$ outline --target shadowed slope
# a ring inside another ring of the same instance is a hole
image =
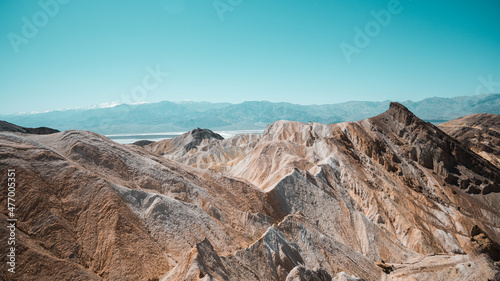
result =
[[[500,168],[500,115],[481,113],[483,114],[473,114],[441,124],[438,127],[451,136],[455,138],[459,141],[466,147],[475,152],[496,166]]]

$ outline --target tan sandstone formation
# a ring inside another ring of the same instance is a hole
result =
[[[497,250],[500,239],[500,169],[434,126],[419,119],[400,104],[393,103],[386,113],[362,121],[327,125],[323,124],[278,121],[268,126],[262,135],[241,135],[223,140],[207,130],[196,130],[180,137],[144,146],[120,145],[92,132],[71,131],[42,136],[0,132],[0,180],[6,183],[6,169],[17,168],[19,185],[19,239],[20,247],[18,280],[178,280],[496,280],[500,279]],[[6,191],[2,189],[1,215],[4,220]],[[15,280],[3,272],[0,276],[6,280]],[[3,238],[7,233],[6,227],[0,225]]]

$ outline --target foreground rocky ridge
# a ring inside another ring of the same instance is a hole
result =
[[[393,103],[387,112],[368,120],[330,125],[281,121],[270,124],[262,135],[242,135],[223,140],[205,130],[142,147],[118,145],[99,135],[87,132],[69,131],[48,136],[32,136],[0,132],[0,165],[2,182],[6,181],[6,169],[16,167],[19,184],[25,188],[19,195],[19,241],[21,245],[19,280],[50,280],[55,277],[76,280],[296,280],[483,280],[499,278],[498,257],[494,254],[500,240],[499,169],[434,126],[419,119],[401,105]],[[2,202],[7,197],[3,189]],[[5,219],[5,208],[0,215]]]
[[[185,255],[187,250],[206,237],[218,246],[214,247],[220,254],[229,254],[255,241],[279,217],[267,200],[267,195],[250,185],[209,171],[201,172],[155,156],[133,147],[124,147],[96,134],[78,131],[68,131],[47,136],[31,136],[8,133],[1,133],[0,163],[2,171],[2,182],[6,182],[6,169],[16,168],[19,190],[16,199],[20,203],[18,207],[18,237],[21,251],[18,264],[23,265],[16,274],[17,280],[54,280],[54,278],[77,280],[147,280],[161,277]],[[2,189],[2,218],[6,219],[6,190]],[[7,234],[7,228],[1,226],[2,238]],[[3,279],[10,277],[3,271]]]

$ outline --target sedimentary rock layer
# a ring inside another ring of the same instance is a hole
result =
[[[497,167],[433,125],[422,121],[400,104],[393,103],[386,113],[362,121],[326,125],[322,124],[279,121],[269,125],[262,135],[241,135],[225,140],[206,130],[197,130],[174,139],[145,145],[119,145],[97,134],[81,131],[69,131],[48,135],[30,135],[8,132],[0,132],[0,181],[5,185],[8,169],[16,169],[18,232],[18,280],[354,280],[497,280],[499,276],[497,248],[500,237],[500,171]],[[6,189],[1,189],[0,216],[6,221]],[[0,276],[6,280],[15,280],[3,271]],[[4,226],[0,226],[3,238],[9,232]]]

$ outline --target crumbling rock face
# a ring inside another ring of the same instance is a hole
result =
[[[393,271],[394,271],[394,267],[390,265],[388,265],[382,260],[377,262],[376,261],[376,265],[380,267],[383,271],[384,273],[389,274]]]
[[[473,250],[477,253],[484,253],[488,255],[493,261],[500,261],[500,245],[496,242],[490,239],[487,234],[476,225],[471,229],[471,242]]]
[[[469,193],[476,193],[481,192],[484,194],[491,192],[500,192],[500,169],[489,164],[481,157],[464,147],[457,141],[447,135],[438,128],[419,119],[403,106],[395,103],[391,103],[391,108],[385,113],[371,119],[383,130],[385,136],[397,140],[403,140],[408,147],[411,159],[417,162],[424,167],[431,170],[445,179],[446,183],[457,186],[465,190]],[[387,115],[393,117],[388,120]],[[402,125],[401,120],[405,121]]]
[[[499,169],[438,128],[421,120],[399,104],[393,103],[387,112],[375,117],[357,122],[326,124],[278,121],[268,126],[262,135],[240,135],[225,140],[206,130],[196,130],[180,137],[142,147],[134,145],[119,145],[97,134],[79,131],[70,131],[49,135],[30,135],[0,132],[0,181],[6,182],[6,169],[16,168],[23,192],[19,194],[19,271],[16,276],[22,280],[146,280],[483,280],[496,279],[499,271],[495,264],[500,234],[500,216]],[[6,192],[1,190],[0,216],[5,219]],[[0,273],[3,279],[12,280],[11,276]],[[0,233],[7,233],[6,227],[0,227]]]
[[[286,281],[329,281],[333,280],[329,273],[325,270],[320,268],[321,269],[314,270],[308,269],[302,266],[298,266],[291,270],[286,279]]]
[[[211,250],[211,246],[205,248],[211,253],[202,255],[198,253],[199,246],[190,253],[196,252],[198,258],[187,257],[161,280],[190,280],[188,276],[182,275],[187,272],[193,276],[208,276],[214,280],[290,280],[302,280],[297,278],[321,278],[304,280],[332,280],[329,272],[335,273],[347,270],[358,273],[365,280],[378,280],[381,272],[373,263],[360,254],[326,236],[317,228],[306,221],[302,216],[298,214],[294,216],[289,216],[282,222],[274,227],[270,227],[262,237],[247,248],[238,251],[231,256],[221,257]],[[218,262],[205,262],[201,256],[210,257],[210,261]],[[201,269],[200,264],[213,266]],[[213,272],[224,269],[224,274]],[[317,256],[313,253],[323,253]],[[210,243],[204,240],[204,244]]]
[[[221,259],[215,251],[211,243],[206,238],[204,240],[197,244],[185,259],[177,266],[175,270],[171,271],[168,276],[161,280],[199,280],[207,278],[210,280],[230,280],[229,274]]]
[[[463,144],[467,148],[475,152],[496,166],[500,168],[500,115],[482,113],[480,114],[473,114],[441,124],[438,127],[449,135],[455,138]]]

